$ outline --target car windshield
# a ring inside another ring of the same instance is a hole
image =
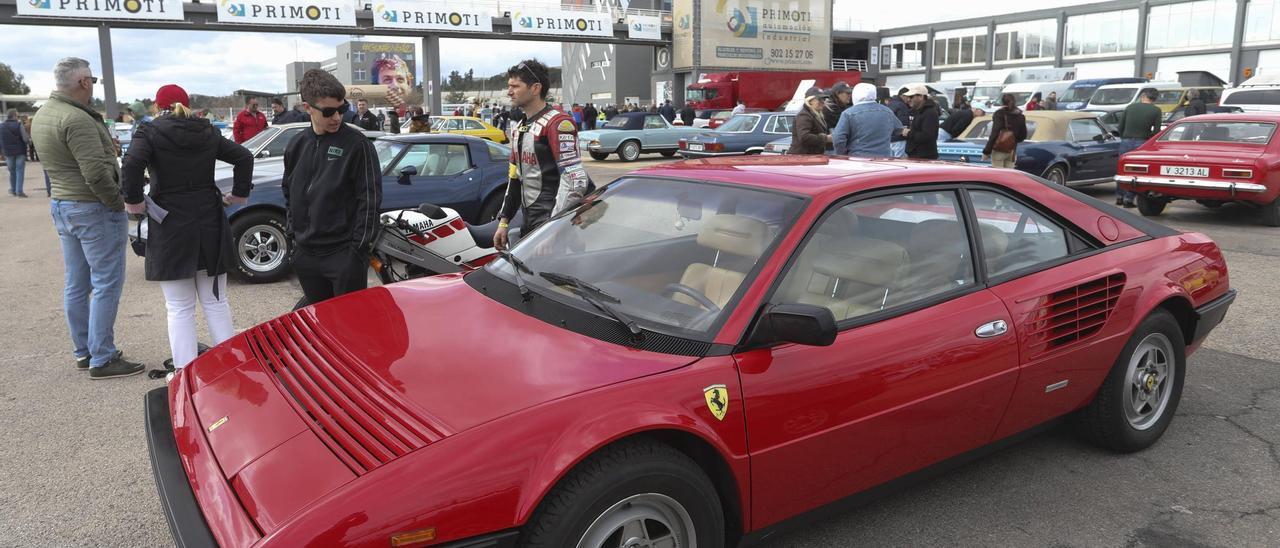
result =
[[[1059,102],[1066,103],[1083,102],[1088,103],[1099,86],[1093,85],[1082,86],[1078,85],[1070,88]]]
[[[738,115],[730,119],[717,129],[721,132],[749,132],[753,130],[761,118],[757,115]]]
[[[765,260],[772,243],[790,227],[805,202],[799,197],[738,186],[677,180],[645,178],[622,178],[588,197],[581,205],[558,216],[516,244],[510,253],[539,275],[522,274],[523,281],[535,291],[594,313],[598,311],[567,288],[559,287],[541,275],[549,272],[575,278],[598,288],[614,299],[610,307],[638,322],[641,327],[681,337],[705,340],[736,302],[736,296],[749,287],[756,265]],[[484,268],[509,281],[516,282],[511,263],[498,259]]]
[[[615,116],[613,119],[609,120],[604,124],[603,128],[608,128],[625,129],[628,124],[630,117],[622,116]]]
[[[1276,125],[1272,123],[1256,122],[1186,122],[1177,125],[1165,132],[1158,140],[1163,141],[1202,141],[1225,142],[1265,145],[1269,142],[1275,130]]]
[[[280,130],[281,128],[269,127],[242,144],[247,149],[252,152],[258,150],[275,136]]]
[[[1139,90],[1136,88],[1114,88],[1112,89],[1100,89],[1095,92],[1090,101],[1090,104],[1099,105],[1123,105],[1131,103]]]
[[[380,163],[381,171],[385,172],[391,163],[400,153],[404,149],[406,145],[400,142],[388,140],[377,140],[374,144],[377,155]]]
[[[1016,104],[1020,105],[1024,105],[1029,101],[1032,94],[1031,92],[1012,92],[1008,94],[1013,96]]]
[[[1158,104],[1177,104],[1180,102],[1183,95],[1183,90],[1167,90],[1159,92],[1156,102]]]

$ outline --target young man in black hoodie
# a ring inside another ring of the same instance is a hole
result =
[[[343,117],[351,109],[345,98],[345,87],[333,76],[320,68],[305,72],[299,90],[310,117],[312,131],[304,131],[293,138],[285,149],[282,188],[288,214],[287,233],[296,246],[294,268],[305,296],[304,304],[312,304],[366,287],[369,254],[377,231],[382,192],[380,166],[374,147],[362,133],[343,123]]]
[[[908,101],[911,108],[911,114],[909,126],[904,128],[902,134],[906,141],[906,153],[909,158],[926,159],[938,159],[937,143],[940,113],[937,105],[929,95],[927,88],[922,83],[909,86],[903,97]]]

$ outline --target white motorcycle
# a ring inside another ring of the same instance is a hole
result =
[[[481,267],[498,256],[499,252],[492,246],[498,223],[497,219],[482,225],[469,225],[455,210],[425,203],[416,208],[392,211],[380,214],[380,231],[373,248],[371,264],[383,284],[439,274],[471,271]],[[512,221],[509,236],[513,242],[518,236],[522,215],[518,213]]]

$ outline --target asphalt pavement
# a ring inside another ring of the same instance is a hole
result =
[[[769,547],[917,546],[1280,547],[1280,361],[1277,268],[1280,264],[1280,229],[1260,226],[1253,211],[1232,204],[1213,211],[1189,202],[1176,202],[1159,220],[1176,228],[1205,232],[1223,247],[1239,297],[1224,322],[1189,363],[1188,378],[1177,417],[1158,445],[1135,455],[1112,455],[1077,441],[1065,428],[1055,429],[865,505],[769,538]],[[62,309],[63,268],[38,163],[28,164],[27,200],[0,195],[0,239],[4,240],[0,276],[0,517],[0,546],[160,546],[172,544],[158,503],[143,435],[142,395],[163,383],[142,377],[95,382],[74,369]],[[126,283],[116,326],[116,340],[126,356],[156,368],[168,355],[164,305],[158,285],[144,280],[142,259],[129,255]],[[236,329],[244,329],[289,310],[302,293],[292,278],[275,284],[251,285],[231,281],[229,291]],[[605,183],[631,170],[667,160],[623,163],[612,157],[604,162],[586,161],[596,183]],[[1112,186],[1105,185],[1085,191],[1108,199]]]

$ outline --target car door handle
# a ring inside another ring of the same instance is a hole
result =
[[[1005,334],[1008,329],[1007,323],[1003,320],[996,320],[979,326],[975,331],[975,335],[980,338],[990,338],[999,336]]]

